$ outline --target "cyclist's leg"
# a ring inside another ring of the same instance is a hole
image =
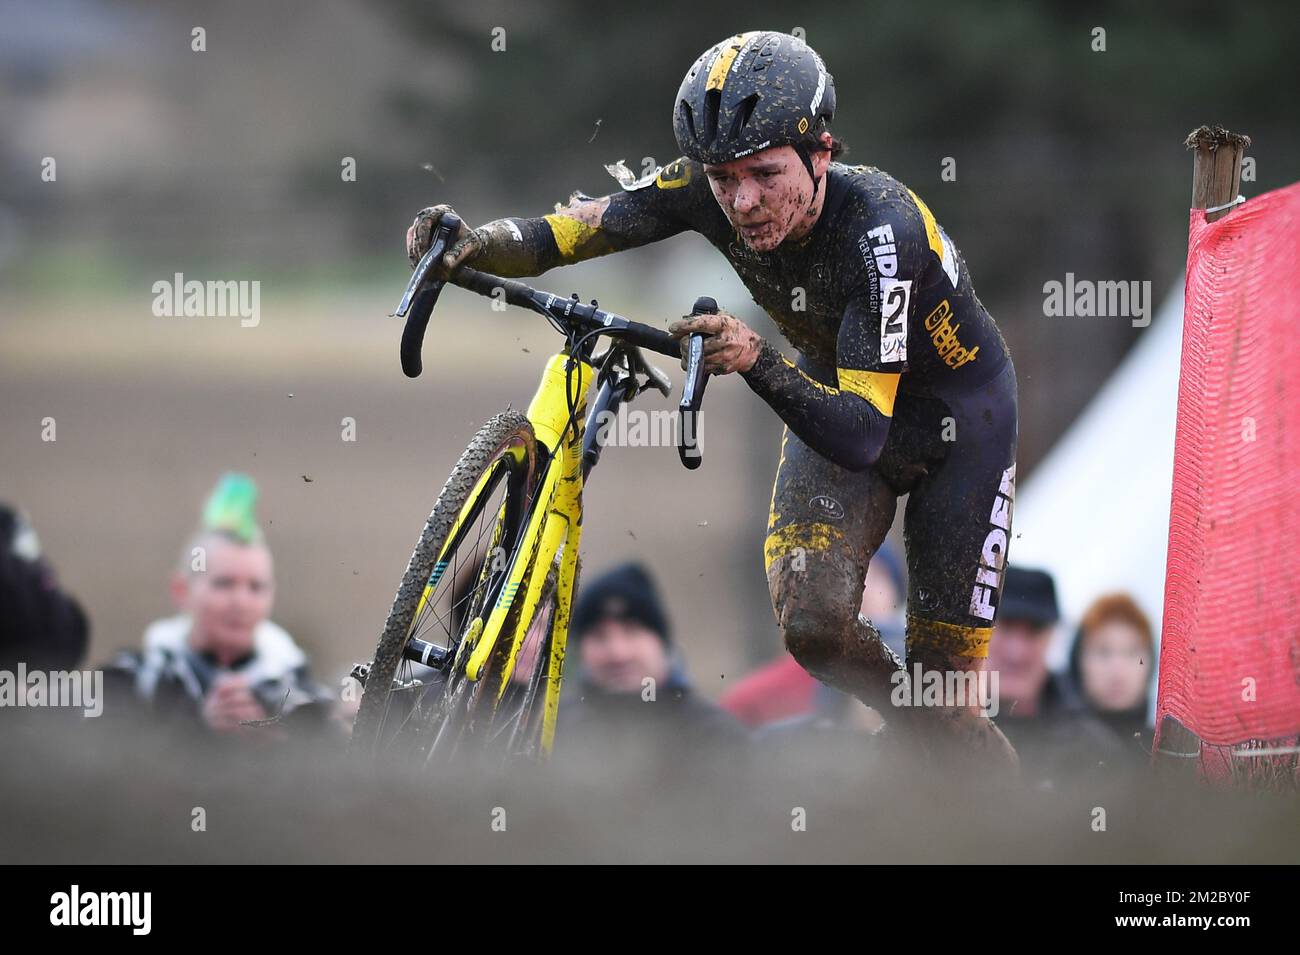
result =
[[[851,694],[884,715],[900,662],[885,645],[876,628],[859,616],[867,564],[888,531],[896,511],[896,495],[875,471],[851,472],[818,455],[787,429],[783,435],[781,457],[774,485],[764,553],[771,600],[787,649],[810,674],[832,687]]]
[[[950,738],[1006,761],[1014,761],[1014,750],[985,714],[985,703],[996,706],[996,699],[983,700],[976,690],[986,661],[1011,533],[1017,424],[1015,372],[1010,363],[1005,371],[981,390],[948,403],[952,443],[944,462],[912,488],[905,513],[905,538],[909,571],[907,630],[908,673],[941,674],[944,686],[961,685],[965,699],[943,699],[943,705],[917,708],[912,715],[937,715]],[[990,693],[995,685],[989,680],[981,685]]]

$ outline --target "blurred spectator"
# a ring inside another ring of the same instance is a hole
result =
[[[1134,755],[1150,750],[1151,735],[1148,723],[1149,694],[1154,655],[1154,638],[1150,621],[1128,594],[1118,593],[1100,596],[1084,613],[1070,656],[1070,676],[1092,713],[1111,730]]]
[[[720,700],[720,705],[748,727],[756,728],[801,717],[825,720],[824,699],[819,699],[820,683],[803,669],[788,652],[783,651],[777,659],[758,668],[738,681]],[[865,577],[860,615],[876,626],[885,642],[901,660],[905,656],[904,641],[903,605],[906,591],[902,565],[894,548],[886,542],[871,560]]]
[[[745,743],[745,729],[722,709],[700,698],[691,687],[680,659],[673,652],[670,624],[654,584],[643,567],[630,563],[616,567],[581,588],[571,620],[569,652],[576,655],[580,666],[574,696],[560,707],[556,749],[578,754],[599,749],[616,752],[630,743],[667,744],[673,753],[708,752]]]
[[[814,712],[816,694],[821,684],[804,670],[788,652],[783,650],[778,658],[758,668],[740,679],[719,701],[720,706],[747,727],[756,728],[790,719],[809,716]]]
[[[53,569],[42,557],[40,544],[35,532],[25,516],[8,506],[0,503],[0,668],[13,669],[20,660],[30,669],[71,670],[78,666],[86,649],[89,631],[87,618],[76,600],[59,588]]]
[[[143,651],[122,653],[114,662],[114,672],[156,716],[199,723],[216,733],[241,733],[273,738],[281,737],[286,726],[327,725],[330,707],[329,695],[309,678],[307,657],[285,630],[269,620],[274,594],[273,561],[255,519],[256,487],[250,478],[234,474],[223,476],[206,507],[202,526],[186,548],[180,568],[172,574],[171,593],[180,614],[151,624],[145,632]],[[249,726],[248,721],[273,720],[272,726]]]
[[[1099,764],[1123,758],[1117,740],[1108,729],[1092,716],[1066,679],[1049,671],[1046,660],[1053,629],[1060,618],[1054,582],[1045,571],[1008,566],[989,654],[988,669],[997,673],[999,701],[995,722],[1013,744],[1020,756],[1022,777],[1031,784],[1048,789],[1065,776],[1092,771]]]

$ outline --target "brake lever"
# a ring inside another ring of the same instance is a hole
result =
[[[394,316],[406,318],[400,349],[402,369],[408,377],[417,378],[422,370],[422,343],[431,313],[445,284],[445,280],[430,280],[429,276],[439,260],[446,252],[460,229],[461,220],[453,214],[445,214],[434,231],[429,248],[416,266]]]
[[[434,231],[429,248],[419,261],[407,285],[399,305],[393,314],[396,317],[405,317],[416,295],[424,289],[426,279],[436,263],[448,250],[451,240],[459,231],[461,220],[455,214],[445,214]],[[430,287],[439,292],[445,282],[437,279]]]
[[[688,337],[686,378],[679,407],[678,434],[679,458],[684,466],[693,470],[699,468],[702,463],[702,454],[699,438],[700,413],[708,376],[705,371],[702,352],[705,335],[696,332]],[[718,311],[717,302],[711,297],[704,296],[697,299],[690,315],[713,314]]]

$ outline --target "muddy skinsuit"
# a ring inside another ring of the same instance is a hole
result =
[[[815,676],[864,700],[889,718],[898,662],[858,612],[867,564],[894,521],[897,496],[908,494],[904,533],[909,571],[907,635],[908,666],[943,671],[977,668],[986,656],[1010,537],[1017,419],[1015,373],[1003,339],[975,294],[960,254],[918,196],[879,169],[830,164],[823,210],[811,233],[766,253],[753,252],[741,241],[719,207],[699,164],[680,158],[654,176],[600,201],[575,193],[569,208],[543,218],[498,220],[475,232],[484,247],[473,266],[507,276],[536,275],[556,265],[638,246],[691,229],[705,236],[728,260],[754,297],[800,354],[796,365],[767,343],[745,379],[786,423],[769,517],[765,561],[773,605],[789,650]]]

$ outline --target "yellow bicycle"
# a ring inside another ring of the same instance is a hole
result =
[[[592,425],[651,387],[669,395],[669,377],[646,361],[641,348],[677,358],[680,343],[663,331],[584,303],[463,267],[449,280],[452,284],[541,313],[567,339],[564,349],[549,359],[527,413],[509,410],[492,417],[471,441],[439,495],[405,571],[371,662],[352,670],[365,689],[351,734],[354,750],[397,753],[430,761],[472,749],[544,758],[552,750],[563,675],[570,609],[578,578],[584,481],[600,458],[602,429]],[[401,350],[403,370],[410,378],[420,375],[422,343],[430,316],[445,282],[433,278],[433,267],[458,232],[459,219],[446,214],[435,231],[430,248],[417,266],[396,313],[406,318]],[[706,379],[701,358],[702,336],[693,334],[687,344],[686,381],[678,411],[678,449],[683,464],[694,469],[701,463],[698,422]],[[695,313],[717,310],[712,299],[700,298]],[[588,393],[594,382],[599,390],[587,417]],[[603,336],[609,347],[597,356],[595,346]]]

